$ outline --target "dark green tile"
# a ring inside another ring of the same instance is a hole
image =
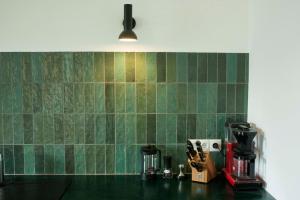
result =
[[[75,162],[74,158],[75,160],[74,151],[74,145],[66,145],[65,148],[65,173],[68,174],[74,174],[75,172]]]
[[[79,113],[83,113],[84,111],[85,102],[84,104],[85,97],[84,88],[84,84],[74,84],[74,112]]]
[[[98,113],[104,113],[105,111],[105,85],[102,83],[96,83],[95,86],[95,112]]]
[[[10,64],[12,55],[11,53],[3,53],[1,54],[0,63],[0,78],[1,78],[0,82],[5,83],[10,82],[11,80],[11,62]]]
[[[125,172],[126,156],[126,146],[123,144],[119,144],[121,145],[116,145],[116,156],[117,154],[116,158],[115,163],[116,174],[124,174]],[[132,156],[131,154],[130,156]]]
[[[218,85],[213,83],[206,85],[208,86],[207,95],[207,112],[210,113],[216,113],[217,111],[217,105],[218,95],[217,97],[218,93]]]
[[[23,96],[22,85],[18,83],[19,84],[16,84],[12,85],[12,112],[17,113],[21,113],[23,108],[22,109],[23,103]],[[1,100],[0,101],[0,106],[1,104]],[[0,112],[2,109],[1,107]],[[0,98],[1,99],[1,96]]]
[[[0,113],[0,144],[3,144],[3,137],[4,133],[3,126],[3,115],[4,114]]]
[[[114,53],[112,52],[106,52],[104,53],[105,61],[105,81],[108,82],[113,82],[114,80]]]
[[[218,92],[217,107],[217,112],[220,113],[225,113],[226,111],[226,84],[219,84],[218,87]]]
[[[197,111],[197,84],[195,83],[190,83],[189,85],[188,83],[187,93],[188,97],[187,95],[187,112],[190,113],[196,113]]]
[[[121,52],[116,52],[115,55],[114,59],[115,67],[114,72],[115,70],[115,81],[118,82],[124,82],[125,80],[125,53]]]
[[[27,174],[34,174],[35,172],[35,157],[34,146],[32,145],[24,145],[24,173]]]
[[[166,143],[169,144],[175,144],[177,140],[177,135],[176,131],[177,127],[177,118],[176,114],[168,114],[167,117],[167,122],[166,120],[167,126],[166,139]]]
[[[44,143],[47,144],[53,144],[55,140],[54,133],[54,119],[53,115],[50,115],[44,114],[43,119],[44,126],[43,127]]]
[[[72,113],[74,110],[74,85],[70,83],[66,84],[64,84],[64,113]]]
[[[187,84],[177,84],[177,112],[180,113],[185,113],[187,110]]]
[[[188,78],[188,58],[187,53],[176,53],[176,67],[177,79],[176,77],[177,82],[186,82]]]
[[[96,164],[95,166],[96,160],[96,150],[95,145],[86,145],[85,150],[86,166],[86,174],[95,174],[96,172]]]
[[[125,144],[126,137],[125,124],[125,114],[116,114],[116,125],[115,123],[116,129],[116,144]]]
[[[45,164],[44,162],[45,166],[45,174],[54,174],[54,149],[53,145],[45,145],[44,148],[44,152],[45,156],[44,154]]]
[[[207,126],[207,116],[204,114],[199,114],[197,115],[196,128],[196,138],[206,139],[207,137],[207,132],[206,134]]]
[[[136,144],[136,114],[127,114],[125,120],[126,137],[126,144]]]
[[[4,84],[2,89],[3,93],[2,100],[3,108],[3,112],[6,113],[12,113],[13,108],[12,99],[13,101],[13,96],[12,85],[10,84]]]
[[[126,76],[126,82],[134,82],[135,80],[135,53],[131,52],[127,52],[126,54],[125,52],[125,60]]]
[[[115,88],[114,84],[105,84],[105,95],[106,99],[105,97],[106,112],[109,113],[114,113],[115,111],[115,101],[114,88]]]
[[[33,142],[33,118],[32,114],[23,114],[23,121],[24,125],[23,123],[24,129],[24,144],[32,144]]]
[[[75,116],[74,114],[75,130],[75,144],[84,144],[85,138],[85,115],[83,114],[76,114]]]
[[[64,99],[64,89],[63,84],[52,84],[52,89],[51,87],[52,92],[51,93],[53,96],[53,112],[56,113],[63,113],[64,110],[63,109],[64,101],[63,103]]]
[[[249,54],[246,54],[245,57],[245,82],[248,83],[249,79]]]
[[[84,72],[85,68],[84,63],[84,53],[82,52],[76,52],[74,53],[73,54],[73,63],[74,67],[73,65],[74,75],[74,81],[77,82],[83,82],[84,80]]]
[[[166,133],[167,127],[166,118],[166,114],[157,114],[156,123],[156,131],[157,137],[156,144],[161,144],[165,145],[166,143]]]
[[[149,83],[149,85],[148,83],[146,87],[147,89],[147,113],[155,113],[156,111],[156,84]]]
[[[150,82],[156,82],[157,78],[157,65],[156,61],[157,57],[156,53],[146,53],[146,59],[147,75],[147,81]]]
[[[236,114],[236,121],[239,122],[247,122],[247,114]]]
[[[93,82],[94,80],[94,62],[93,64],[94,58],[93,60],[94,54],[90,52],[85,52],[82,59],[83,59],[84,69],[84,81],[87,82]]]
[[[21,61],[22,59],[21,63],[22,69],[23,82],[24,82],[28,83],[32,81],[32,73],[31,64],[32,66],[31,61],[31,57],[30,53],[22,53],[21,56]]]
[[[167,87],[167,112],[170,113],[176,113],[177,109],[177,88],[176,84],[168,84]]]
[[[91,83],[87,83],[89,84],[85,84],[85,113],[94,113],[95,107],[95,85]]]
[[[96,145],[96,173],[99,174],[105,174],[105,168],[106,164],[105,160],[106,154],[106,150],[105,145]]]
[[[236,86],[233,84],[228,84],[227,87],[227,103],[226,105],[227,109],[227,113],[235,113],[236,111],[235,107],[236,103]]]
[[[70,114],[65,114],[64,117],[64,123],[63,121],[64,125],[64,140],[65,144],[74,144],[75,132],[75,123],[74,116]]]
[[[13,121],[14,137],[14,144],[23,144],[24,142],[24,135],[23,118],[22,114],[17,114],[13,115]],[[1,124],[1,118],[0,121],[0,127],[2,127]]]
[[[176,163],[173,163],[177,165],[175,165],[175,169],[178,169],[178,165],[180,164],[184,164],[185,168],[183,169],[185,174],[185,170],[188,168],[187,159],[185,156],[180,156],[183,155],[184,155],[186,151],[186,144],[178,144],[176,150],[177,150],[176,154],[177,154],[176,160],[173,161]]]
[[[226,70],[227,72],[226,67],[226,54],[224,53],[219,53],[218,56],[218,82],[226,82]]]
[[[3,138],[4,144],[13,144],[13,115],[9,114],[3,114]]]
[[[126,88],[126,112],[128,113],[132,113],[136,112],[136,88],[135,84],[131,83],[127,83],[125,86]]]
[[[43,133],[44,125],[43,114],[39,113],[40,114],[34,114],[33,117],[33,134],[34,144],[43,144],[44,142],[44,138]]]
[[[54,126],[55,140],[55,144],[64,144],[64,130],[63,115],[61,114],[55,114],[54,117]]]
[[[187,129],[187,122],[186,115],[184,114],[178,114],[177,117],[177,143],[185,143],[187,139],[187,131],[186,133]]]
[[[136,84],[136,94],[137,92],[136,99],[136,109],[138,113],[146,113],[146,95],[145,84]]]
[[[237,79],[237,54],[229,53],[231,54],[226,54],[226,79],[228,83],[235,83]]]
[[[157,64],[157,82],[166,82],[166,53],[157,53],[157,62],[156,60]]]
[[[217,66],[218,62],[218,58],[216,53],[209,53],[208,56],[208,82],[216,82],[218,81],[217,72],[218,68],[217,70],[218,64]]]
[[[196,127],[197,115],[195,114],[188,114],[187,117],[187,139],[191,139],[196,138],[196,130],[197,132]]]
[[[155,144],[156,142],[156,115],[154,114],[147,114],[147,143],[150,144]]]
[[[140,144],[144,144],[146,143],[147,125],[147,118],[145,114],[137,114],[137,122],[136,127],[137,143]]]
[[[245,83],[246,81],[246,54],[241,54],[241,53],[237,55],[237,82],[241,83]]]
[[[115,115],[113,114],[107,114],[106,117],[106,144],[115,144]]]
[[[115,87],[116,93],[116,108],[115,108],[117,113],[124,113],[125,111],[125,84],[123,83],[116,83]]]
[[[63,145],[54,145],[54,170],[55,174],[64,174],[65,172],[65,146]]]
[[[74,64],[73,53],[69,52],[70,53],[64,53],[63,68],[64,66],[64,82],[69,82],[69,83],[74,81]]]
[[[30,84],[23,84],[23,112],[26,113],[31,113],[32,111],[32,85]],[[4,112],[6,112],[5,109],[5,107],[9,108],[6,106],[4,107],[3,108]],[[6,101],[3,101],[3,105],[6,105],[5,102]],[[5,87],[4,90],[5,92]]]
[[[16,167],[14,167],[13,150],[13,145],[4,145],[4,173],[7,174],[14,174],[14,168]]]
[[[172,169],[178,169],[177,152],[177,145],[175,144],[173,145],[167,145],[166,148],[166,155],[172,156]]]
[[[96,144],[105,144],[106,138],[106,115],[104,114],[97,114],[95,117],[96,122],[95,120],[96,125],[95,123],[96,129]]]
[[[177,77],[176,68],[176,53],[167,53],[167,65],[166,63],[167,71],[167,82],[176,82],[176,75]]]
[[[199,54],[198,55],[198,82],[207,82],[208,78],[208,57],[206,53],[201,53]]]
[[[137,52],[136,55],[136,82],[144,82],[146,79],[147,75],[147,71],[145,55],[147,53],[141,52]]]
[[[218,114],[217,117],[217,138],[220,138],[224,140],[225,138],[225,133],[224,129],[225,130],[226,114]]]
[[[44,72],[46,76],[45,77],[46,81],[50,81],[59,82],[63,81],[63,63],[64,59],[63,54],[59,53],[47,53],[47,57],[49,57],[49,59],[46,65],[46,67],[44,67]]]
[[[32,78],[33,82],[37,83],[41,83],[43,81],[44,67],[43,63],[45,58],[45,53],[31,53],[31,62],[32,74]]]
[[[106,155],[105,159],[106,169],[106,174],[114,174],[115,172],[115,145],[106,145]]]
[[[166,88],[166,84],[157,84],[157,111],[155,112],[160,113],[166,113],[167,109],[167,99]]]
[[[86,164],[85,159],[86,161],[85,154],[85,146],[87,145],[76,145],[74,146],[75,148],[75,174],[85,174],[86,172]]]
[[[136,172],[135,167],[136,166],[132,164],[135,163],[136,163],[136,156],[132,156],[132,155],[136,155],[136,146],[134,145],[127,145],[126,148],[126,173],[131,174]]]
[[[207,117],[207,123],[206,121],[207,127],[207,138],[209,139],[213,139],[217,137],[217,131],[216,116],[215,114],[209,114]]]
[[[104,53],[102,52],[95,52],[94,55],[94,67],[95,71],[94,76],[94,80],[98,82],[104,82],[105,78],[105,66]]]
[[[44,174],[44,146],[42,145],[36,145],[34,146],[35,158],[35,174]]]
[[[24,174],[24,149],[23,145],[14,145],[14,156],[15,170],[15,174]]]
[[[135,165],[135,170],[136,174],[140,174],[141,172],[141,161],[140,150],[142,145],[135,145],[136,149],[135,154],[136,152],[135,157],[136,160]]]
[[[202,83],[198,85],[197,103],[198,114],[199,113],[207,113],[207,108],[208,92],[209,94],[208,88],[208,84]]]
[[[46,113],[53,113],[53,107],[52,103],[53,101],[53,97],[51,93],[51,86],[52,88],[51,84],[46,84],[48,83],[44,84],[43,85],[43,112]],[[23,97],[23,113],[24,111],[24,95]],[[24,91],[24,88],[23,89]]]
[[[236,112],[239,113],[246,113],[247,111],[247,101],[248,97],[247,84],[237,84],[236,87]]]
[[[94,114],[86,114],[85,117],[85,144],[94,144],[95,142],[95,119]]]
[[[236,114],[226,114],[226,122],[236,122]]]
[[[197,80],[197,70],[198,72],[197,63],[197,54],[195,53],[189,53],[188,56],[188,82],[196,82]]]

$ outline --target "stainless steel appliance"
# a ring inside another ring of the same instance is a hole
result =
[[[143,180],[155,179],[157,175],[161,168],[161,151],[158,149],[153,145],[148,145],[146,146],[142,146],[141,149],[141,176]]]

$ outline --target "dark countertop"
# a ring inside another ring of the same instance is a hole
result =
[[[54,200],[59,199],[66,200],[70,200],[119,199],[143,199],[147,200],[164,199],[186,199],[231,200],[274,200],[274,198],[264,190],[254,191],[234,191],[222,176],[219,176],[207,184],[204,184],[191,182],[189,178],[179,182],[175,178],[171,180],[164,180],[160,178],[152,181],[141,181],[139,176],[16,176],[7,178],[10,183],[5,186],[0,188],[0,200],[26,200],[28,199],[33,200],[37,199],[48,200]]]

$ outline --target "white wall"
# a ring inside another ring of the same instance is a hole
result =
[[[0,51],[123,51],[186,51],[209,52],[248,52],[248,45],[247,41],[248,35],[248,0],[228,0],[224,1],[216,0],[135,0],[131,1],[111,0],[0,0]],[[122,43],[117,40],[118,36],[122,29],[123,11],[123,3],[133,3],[133,14],[137,21],[136,32],[140,41],[134,43]]]
[[[300,161],[299,155],[300,151],[300,133],[299,129],[300,111],[300,14],[300,0],[252,0],[250,15],[251,34],[250,41],[250,73],[249,96],[249,119],[262,129],[264,136],[264,148],[263,157],[260,161],[265,161],[265,170],[261,171],[267,183],[267,190],[276,198],[280,200],[286,200],[299,199]]]

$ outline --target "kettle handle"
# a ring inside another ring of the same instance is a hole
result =
[[[159,166],[157,167],[159,167],[157,171],[160,171],[161,169],[161,150],[157,149],[158,155],[158,160],[159,158],[158,163]]]

